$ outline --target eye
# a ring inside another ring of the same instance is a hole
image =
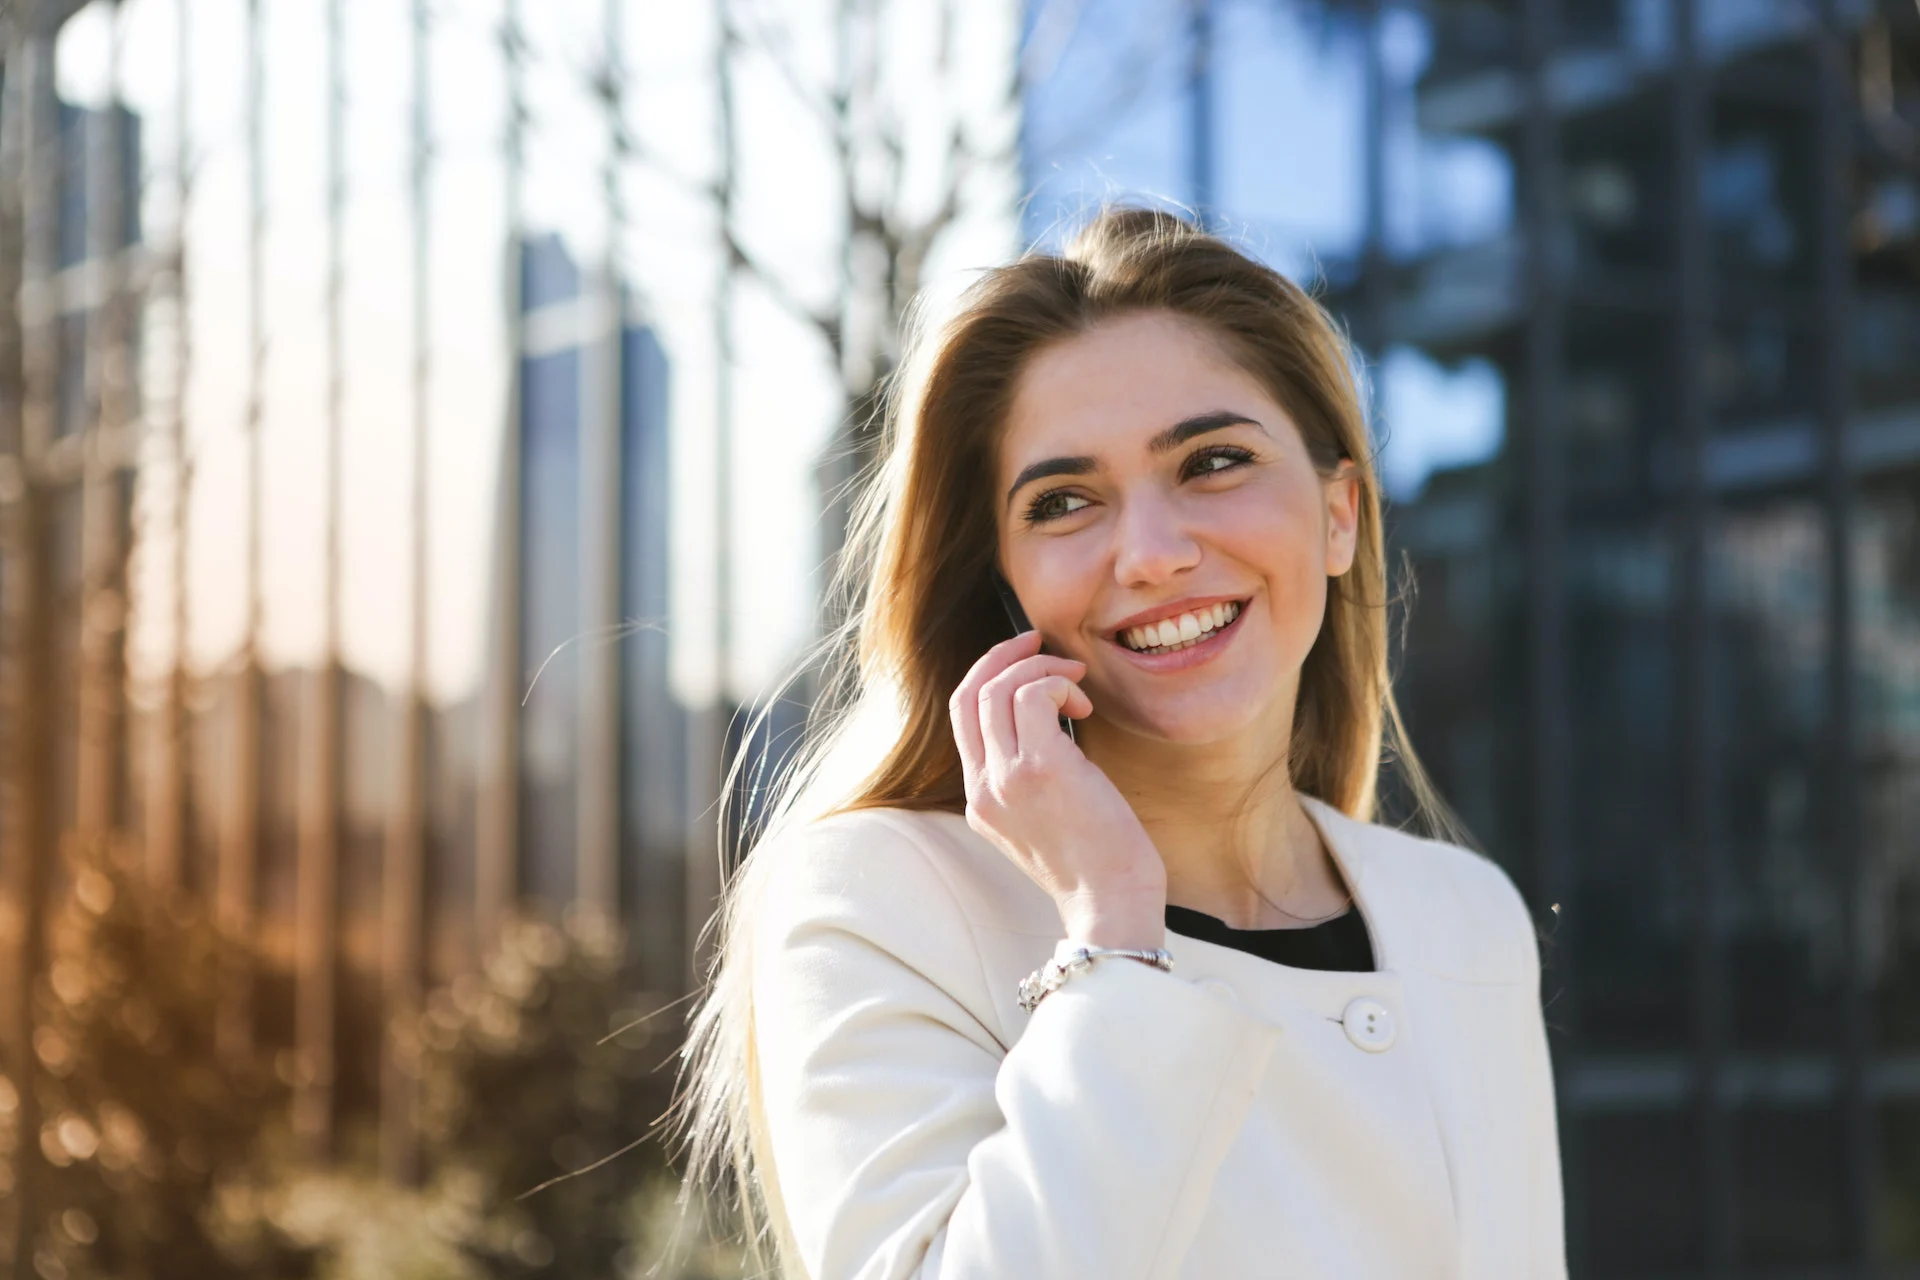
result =
[[[1036,496],[1026,505],[1025,518],[1030,523],[1041,523],[1067,516],[1089,504],[1085,498],[1066,490],[1048,490]],[[1081,504],[1077,506],[1065,505],[1072,503]]]
[[[1185,474],[1189,477],[1210,475],[1230,470],[1254,461],[1255,455],[1250,451],[1237,446],[1217,445],[1196,451],[1187,460]]]

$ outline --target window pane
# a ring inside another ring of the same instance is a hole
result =
[[[1877,996],[1876,1042],[1886,1048],[1910,1050],[1920,1045],[1920,476],[1910,475],[1864,488],[1853,526],[1857,759],[1860,792],[1859,837],[1868,890],[1862,896],[1866,965]]]
[[[1819,806],[1825,761],[1827,619],[1826,542],[1821,511],[1811,499],[1784,499],[1722,514],[1713,533],[1709,584],[1714,614],[1714,708],[1723,757],[1719,777],[1730,934],[1728,948],[1736,1043],[1753,1048],[1823,1048],[1837,1043],[1840,1035],[1840,904],[1835,851],[1823,828]]]
[[[1734,1116],[1736,1215],[1739,1261],[1758,1266],[1840,1262],[1844,1257],[1840,1129],[1836,1113],[1828,1109],[1755,1109]]]
[[[1580,529],[1569,540],[1567,561],[1572,781],[1576,893],[1565,907],[1578,951],[1578,1013],[1582,1042],[1590,1049],[1687,1048],[1695,1039],[1687,958],[1694,925],[1689,899],[1690,853],[1678,840],[1676,735],[1675,632],[1671,609],[1672,564],[1668,538],[1662,529],[1624,527]]]
[[[1885,1105],[1878,1110],[1881,1166],[1880,1177],[1881,1194],[1879,1219],[1882,1260],[1887,1263],[1920,1263],[1920,1101],[1909,1100]]]
[[[1641,1276],[1651,1272],[1688,1271],[1702,1262],[1702,1217],[1698,1119],[1691,1113],[1655,1112],[1632,1114],[1600,1113],[1582,1117],[1579,1147],[1584,1151],[1585,1215],[1586,1267],[1578,1257],[1569,1258],[1576,1272],[1599,1278]]]

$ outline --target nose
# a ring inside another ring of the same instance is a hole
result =
[[[1152,497],[1136,499],[1125,504],[1115,525],[1114,570],[1116,581],[1120,586],[1140,586],[1158,584],[1198,564],[1201,555],[1199,543],[1191,537],[1169,505]]]

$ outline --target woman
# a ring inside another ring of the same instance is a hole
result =
[[[1565,1274],[1558,1144],[1532,918],[1506,874],[1479,854],[1370,823],[1384,738],[1439,829],[1446,824],[1401,736],[1387,671],[1384,551],[1366,428],[1344,346],[1320,308],[1284,278],[1168,213],[1114,209],[1095,218],[1061,258],[1033,253],[978,280],[945,325],[917,336],[891,409],[883,459],[857,511],[847,561],[855,660],[842,703],[726,897],[712,988],[695,1022],[683,1114],[696,1170],[730,1172],[782,1275],[820,1280],[981,1277],[1532,1278]],[[1022,603],[1035,629],[1007,635]]]

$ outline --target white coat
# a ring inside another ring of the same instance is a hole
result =
[[[1018,1006],[1017,983],[1053,954],[1064,933],[1052,900],[957,814],[869,809],[796,829],[755,854],[769,859],[751,932],[756,1076],[775,1195],[811,1280],[1240,1280],[1537,1280],[1565,1275],[1559,1146],[1533,921],[1507,874],[1483,856],[1350,818],[1318,800],[1305,799],[1372,935],[1377,972],[1302,971],[1168,931],[1171,973],[1123,958],[1098,961],[1027,1013]]]

